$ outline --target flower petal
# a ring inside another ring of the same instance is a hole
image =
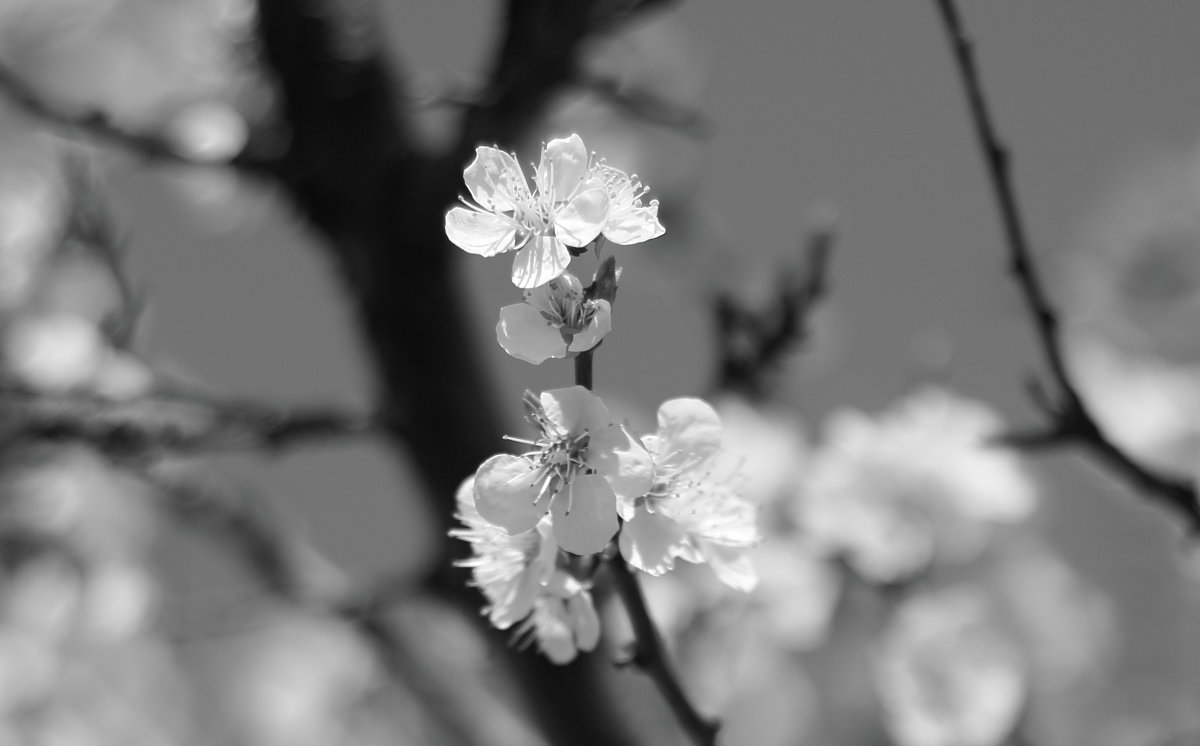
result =
[[[609,199],[606,191],[601,188],[591,188],[576,196],[564,207],[555,214],[553,220],[557,237],[569,246],[582,247],[594,240],[605,227],[608,214]]]
[[[611,329],[611,307],[608,301],[601,299],[594,302],[595,311],[591,320],[585,329],[574,335],[568,349],[570,351],[583,351],[593,348]]]
[[[553,532],[558,545],[566,551],[581,555],[588,555],[602,552],[618,528],[618,523],[613,490],[605,480],[597,475],[583,474],[577,476],[562,489],[553,501],[551,508]]]
[[[476,157],[464,172],[464,180],[473,199],[485,210],[499,212],[514,210],[521,204],[530,201],[529,189],[519,162],[510,154],[491,147],[481,146],[476,149]]]
[[[659,444],[657,454],[659,463],[677,468],[686,464],[695,464],[708,459],[720,449],[722,428],[719,416],[712,407],[701,399],[682,397],[666,401],[659,407],[657,415]]]
[[[483,212],[462,207],[456,207],[447,212],[445,219],[445,232],[450,241],[463,250],[473,254],[488,257],[509,251],[517,247],[522,242],[518,240],[518,227],[515,221],[506,216]]]
[[[561,665],[571,662],[577,654],[573,631],[565,604],[562,600],[555,598],[544,598],[539,600],[531,618],[540,650],[554,663]]]
[[[611,416],[606,406],[600,398],[586,388],[578,385],[564,388],[548,390],[540,395],[539,400],[548,418],[571,436],[577,436],[587,432],[593,433],[611,426]]]
[[[625,522],[621,528],[619,540],[621,554],[630,565],[653,576],[659,576],[673,569],[675,557],[679,556],[688,539],[679,524],[660,512],[652,513],[640,506],[633,519]]]
[[[537,309],[525,302],[502,307],[496,329],[497,341],[508,354],[521,360],[537,365],[550,358],[561,358],[566,356],[567,346],[559,330],[551,325]]]
[[[754,589],[758,582],[758,576],[749,553],[742,549],[704,544],[703,548],[704,558],[713,570],[718,579],[726,585],[736,590],[748,592]]]
[[[512,272],[512,281],[519,288],[534,288],[544,284],[561,275],[569,264],[571,257],[565,245],[553,236],[536,236],[515,255]]]
[[[608,481],[617,496],[622,516],[626,516],[633,500],[647,493],[653,484],[654,463],[649,452],[621,426],[615,425],[592,433],[589,443],[588,456],[588,465]]]
[[[603,230],[603,234],[607,240],[620,245],[630,245],[653,239],[663,234],[665,230],[658,219],[658,204],[652,204],[644,207],[634,207],[624,210],[614,211],[610,214]]]
[[[566,609],[574,637],[576,647],[580,650],[585,652],[593,650],[599,641],[600,631],[600,622],[590,595],[587,591],[582,591],[568,598],[566,605]]]
[[[576,133],[567,138],[551,140],[543,149],[536,174],[536,184],[543,197],[552,201],[568,200],[588,171],[588,153],[582,140]]]
[[[528,530],[534,527],[545,512],[546,498],[539,500],[540,482],[537,468],[527,459],[507,454],[500,454],[491,457],[481,464],[475,475],[475,502],[478,513],[486,520],[513,534]]]

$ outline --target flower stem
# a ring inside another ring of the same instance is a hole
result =
[[[589,390],[593,390],[593,350],[590,349],[579,353],[574,359],[575,371],[575,383]]]
[[[699,746],[714,746],[720,726],[718,722],[702,716],[690,702],[666,656],[664,645],[650,615],[637,578],[622,559],[618,556],[608,563],[618,592],[627,611],[636,639],[634,652],[629,662],[644,671],[653,681],[691,740]]]
[[[715,746],[719,723],[701,715],[690,702],[667,658],[661,638],[651,616],[637,579],[617,552],[607,563],[633,628],[636,640],[634,653],[629,662],[641,669],[652,679],[691,740],[698,746]],[[594,348],[579,353],[575,359],[575,383],[592,391],[593,385]]]

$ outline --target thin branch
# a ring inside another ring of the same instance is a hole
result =
[[[803,267],[795,271],[784,273],[777,291],[765,308],[749,308],[729,295],[717,295],[713,307],[717,329],[719,359],[716,389],[742,392],[754,399],[765,396],[769,387],[767,376],[782,364],[786,356],[811,336],[812,311],[827,294],[829,265],[836,237],[833,220],[824,220],[811,232],[804,250],[806,257]]]
[[[264,450],[276,452],[303,444],[370,435],[380,426],[373,416],[329,407],[287,409],[250,402],[191,399],[174,396],[154,396],[128,401],[113,401],[89,395],[50,395],[10,389],[0,389],[0,441],[22,439],[83,440],[113,457],[138,458],[231,451]]]
[[[618,593],[628,614],[635,635],[636,643],[628,664],[638,667],[652,679],[691,740],[699,746],[714,746],[720,727],[719,722],[705,717],[694,708],[683,689],[667,658],[665,647],[650,615],[637,578],[619,555],[607,563]]]
[[[245,173],[262,176],[268,176],[276,165],[272,160],[258,157],[248,149],[227,161],[206,161],[193,159],[182,153],[162,134],[132,130],[113,122],[109,115],[99,110],[77,109],[49,100],[8,66],[0,63],[0,91],[29,114],[53,125],[85,134],[98,141],[151,160],[210,167],[233,167]]]
[[[636,644],[633,655],[628,663],[635,665],[650,676],[689,737],[700,746],[713,746],[720,725],[700,715],[691,704],[669,663],[659,634],[650,615],[636,578],[618,553],[608,563],[619,594],[627,611],[635,634]],[[593,386],[594,349],[581,352],[575,359],[575,383],[590,390]],[[595,290],[611,298],[616,293],[615,276],[615,263],[610,256],[603,268]]]
[[[1040,439],[1054,443],[1068,441],[1086,448],[1111,470],[1143,490],[1147,497],[1178,513],[1193,533],[1200,531],[1200,503],[1193,485],[1153,472],[1137,462],[1112,442],[1102,431],[1070,377],[1062,346],[1060,320],[1041,279],[1027,237],[1011,175],[1011,158],[993,124],[975,58],[973,46],[954,0],[935,0],[967,97],[974,129],[987,166],[987,171],[1009,249],[1010,271],[1022,291],[1043,353],[1059,393],[1046,412],[1052,423],[1048,431],[1053,437]],[[1037,446],[1039,440],[1025,437],[1027,441]]]

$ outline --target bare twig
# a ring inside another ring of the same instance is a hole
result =
[[[739,392],[756,399],[767,394],[769,373],[780,366],[786,355],[811,336],[811,312],[828,291],[828,267],[835,240],[833,221],[827,221],[812,230],[805,247],[806,258],[803,267],[797,271],[784,273],[778,289],[766,308],[751,309],[729,295],[717,295],[713,307],[717,329],[719,359],[716,389]]]
[[[1200,503],[1193,485],[1154,472],[1137,462],[1111,441],[1098,425],[1070,376],[1061,344],[1061,323],[1040,277],[1027,237],[1011,175],[1011,158],[994,126],[976,63],[973,46],[954,0],[935,0],[967,97],[974,129],[982,152],[1008,246],[1011,273],[1023,293],[1044,356],[1058,393],[1042,407],[1051,424],[1043,433],[1009,438],[1016,444],[1038,447],[1050,444],[1072,443],[1087,449],[1112,471],[1143,491],[1148,498],[1179,514],[1191,532],[1200,531]]]
[[[628,663],[644,671],[655,683],[691,740],[700,746],[713,746],[721,724],[701,715],[690,702],[667,658],[664,645],[651,617],[639,584],[635,575],[618,555],[607,563],[618,593],[628,614],[636,639],[634,650]]]
[[[120,126],[101,110],[77,110],[47,99],[8,66],[0,64],[0,91],[28,113],[51,124],[85,134],[100,142],[149,159],[198,166],[232,167],[249,174],[268,175],[275,165],[271,160],[258,157],[248,149],[227,161],[202,161],[193,159],[181,152],[165,137],[156,133],[138,131]]]

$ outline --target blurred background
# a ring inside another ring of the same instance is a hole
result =
[[[517,149],[527,163],[541,142],[576,131],[613,165],[638,173],[661,203],[665,237],[615,252],[624,269],[612,334],[596,357],[597,390],[640,433],[653,428],[655,406],[671,396],[712,394],[717,352],[710,311],[714,292],[754,305],[769,301],[779,269],[796,263],[813,228],[837,214],[830,294],[815,311],[813,335],[776,375],[767,401],[723,400],[730,446],[765,455],[764,522],[804,496],[806,470],[822,474],[838,441],[830,417],[854,409],[873,419],[935,389],[980,402],[1013,427],[1037,422],[1025,381],[1044,370],[1025,310],[1006,269],[1005,248],[947,45],[930,3],[728,3],[694,0],[589,40],[582,62],[588,72],[688,116],[664,125],[592,91],[565,91]],[[1004,524],[986,547],[883,592],[811,550],[763,560],[764,591],[804,604],[780,610],[772,601],[724,601],[703,577],[651,584],[650,595],[703,709],[724,714],[724,743],[1077,744],[1147,746],[1196,742],[1200,731],[1200,565],[1174,516],[1150,507],[1096,464],[1073,452],[1049,452],[1006,465],[1031,483],[1037,504]],[[1112,438],[1151,466],[1194,479],[1200,430],[1200,60],[1200,6],[1187,2],[1128,3],[1117,0],[963,2],[998,123],[1015,156],[1016,178],[1032,239],[1067,324],[1071,368]],[[97,603],[110,626],[153,631],[64,654],[82,660],[73,674],[40,659],[29,644],[1,638],[0,705],[10,717],[0,743],[116,743],[357,744],[425,742],[406,728],[372,653],[330,620],[277,609],[229,558],[185,529],[146,519],[144,488],[109,480],[80,500],[109,499],[142,546],[118,561]],[[151,162],[108,147],[91,151],[138,296],[147,299],[138,359],[218,394],[289,404],[371,405],[371,371],[334,265],[279,191],[220,167]],[[240,0],[0,0],[0,59],[46,97],[164,137],[197,160],[226,161],[280,105],[254,54],[254,5]],[[409,465],[380,443],[361,439],[282,453],[214,458],[223,481],[250,486],[267,513],[313,548],[314,573],[331,584],[427,574],[443,542]],[[37,295],[35,323],[22,323],[21,258],[56,243],[56,216],[71,207],[49,164],[65,147],[17,106],[7,106],[0,135],[0,283],[13,283],[5,348],[26,384],[99,354],[61,319],[110,302],[87,276],[88,254],[57,254],[56,278],[80,265],[78,284]],[[503,11],[501,4],[451,0],[420,4],[380,3],[389,45],[409,77],[418,138],[429,149],[445,148],[462,109],[440,99],[480,88]],[[464,305],[510,433],[520,434],[520,392],[570,384],[568,364],[533,366],[507,357],[493,341],[496,307],[516,301],[506,261],[460,256],[461,294],[445,302]],[[649,688],[626,672],[614,680],[633,722],[662,744],[679,737]],[[22,454],[7,471],[17,483],[103,468],[88,450]],[[26,604],[44,617],[68,601],[58,567],[46,565]],[[749,651],[728,642],[748,636],[750,609],[762,609],[788,641]],[[936,652],[971,664],[927,663],[940,684],[919,683],[914,648],[960,639],[959,653]],[[105,682],[123,681],[121,696],[166,703],[143,711],[80,704]],[[138,389],[137,376],[108,355],[93,380]],[[791,547],[805,520],[782,517],[763,531]],[[445,645],[487,659],[466,631],[446,632]],[[34,704],[44,715],[48,737],[14,714]]]

